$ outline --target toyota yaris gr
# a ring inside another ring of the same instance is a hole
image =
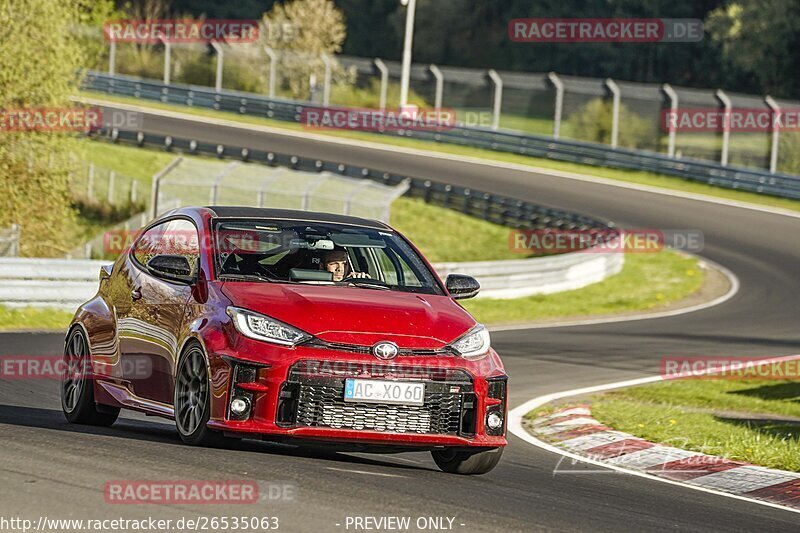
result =
[[[443,284],[427,261],[407,239],[384,223],[346,216],[297,211],[231,207],[195,207],[172,211],[145,227],[113,264],[101,268],[98,294],[78,309],[66,335],[62,406],[67,419],[76,424],[112,425],[123,408],[174,419],[180,438],[189,445],[218,445],[231,438],[254,438],[300,444],[332,445],[343,450],[387,452],[429,450],[442,471],[478,475],[496,467],[506,443],[507,377],[486,329],[455,301],[476,295],[480,287],[473,278],[451,274]]]

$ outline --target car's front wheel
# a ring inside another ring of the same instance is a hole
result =
[[[174,411],[176,426],[181,439],[184,443],[195,446],[218,446],[223,444],[225,440],[222,434],[207,427],[211,410],[208,372],[205,355],[201,347],[196,344],[191,344],[179,362],[174,399]]]
[[[89,345],[86,337],[80,327],[75,327],[67,337],[64,353],[64,373],[61,379],[61,402],[64,415],[70,423],[100,426],[111,426],[117,419],[120,412],[120,408],[95,404],[93,381]]]
[[[495,448],[481,451],[470,451],[450,449],[442,450],[435,450],[431,452],[434,460],[438,467],[443,471],[449,473],[465,475],[478,475],[487,473],[493,469],[499,462],[502,456],[503,448]]]

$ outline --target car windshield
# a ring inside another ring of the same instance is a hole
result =
[[[419,256],[402,237],[391,231],[328,223],[259,219],[218,220],[214,224],[214,254],[219,278],[228,281],[253,281],[312,284],[334,286],[354,286],[367,289],[399,291],[443,295],[442,291],[434,276]]]

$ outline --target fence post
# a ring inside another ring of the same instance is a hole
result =
[[[344,214],[348,215],[351,211],[351,207],[353,199],[364,189],[370,187],[373,183],[368,179],[364,179],[363,182],[358,184],[354,186],[352,191],[346,196],[344,204]]]
[[[164,64],[163,81],[165,85],[170,85],[171,63],[171,43],[167,41],[162,37],[159,37],[165,48]]]
[[[494,69],[489,69],[488,74],[494,85],[493,111],[493,115],[491,129],[496,131],[499,127],[500,123],[500,116],[502,105],[503,82],[500,76]]]
[[[317,187],[320,183],[326,180],[330,177],[329,173],[321,172],[315,179],[311,180],[304,190],[303,195],[301,202],[301,210],[305,211],[309,210],[309,201],[311,194]]]
[[[213,40],[210,43],[214,49],[216,53],[216,69],[215,90],[217,93],[221,92],[222,88],[223,67],[224,55],[223,50],[220,44],[217,41]]]
[[[330,98],[330,94],[332,71],[332,67],[331,58],[327,54],[323,53],[320,56],[325,68],[324,74],[323,91],[323,106],[329,106]]]
[[[93,199],[94,180],[95,168],[93,163],[90,163],[88,168],[87,191],[87,196],[89,200]]]
[[[778,103],[770,96],[765,96],[765,104],[771,109],[771,130],[770,153],[769,171],[773,174],[777,172],[778,155],[779,145],[779,136],[780,130],[779,121],[781,113],[781,109]]]
[[[18,257],[20,253],[20,243],[21,233],[20,226],[14,222],[11,227],[12,234],[11,237],[11,248],[10,252],[12,257]]]
[[[443,84],[444,80],[443,75],[440,69],[436,65],[432,64],[429,66],[429,70],[435,80],[435,100],[434,107],[437,111],[441,109],[443,96]]]
[[[619,123],[620,101],[620,90],[618,86],[611,78],[608,78],[604,81],[606,86],[612,95],[612,120],[611,143],[611,148],[615,149],[618,147],[619,133]]]
[[[264,45],[263,48],[265,52],[268,56],[270,60],[269,72],[268,95],[271,99],[275,97],[275,86],[277,63],[277,54],[271,47]]]
[[[152,217],[155,218],[158,216],[158,206],[160,181],[183,161],[183,157],[177,157],[164,168],[153,176],[152,181],[152,190],[151,203]]]
[[[564,95],[564,85],[563,83],[555,72],[550,72],[548,75],[548,79],[553,85],[555,89],[554,115],[553,132],[553,138],[558,140],[560,133],[560,129],[562,118]]]
[[[385,111],[387,102],[388,80],[388,69],[383,61],[378,58],[374,58],[374,64],[379,71],[381,75],[380,103],[379,106],[381,111]]]
[[[109,171],[108,180],[108,192],[107,199],[109,204],[113,204],[114,200],[115,175],[115,171]]]
[[[130,203],[134,205],[137,201],[138,197],[138,180],[132,180],[131,184],[130,195]]]
[[[116,55],[116,41],[112,39],[110,42],[109,55],[108,73],[111,77],[115,75]]]
[[[732,105],[731,100],[723,90],[718,89],[715,94],[718,99],[723,105],[725,109],[723,123],[723,130],[722,149],[720,163],[723,167],[727,166],[729,157],[730,124]]]
[[[225,166],[225,167],[215,178],[214,183],[212,186],[210,197],[210,205],[217,205],[218,197],[218,193],[220,182],[234,170],[239,164],[238,162],[233,162]]]
[[[677,118],[676,112],[677,113],[679,102],[679,98],[676,92],[669,84],[666,83],[662,85],[662,90],[669,99],[670,103],[670,115],[667,116],[668,134],[668,155],[673,158],[675,157],[676,147],[676,138],[677,126],[676,122]]]

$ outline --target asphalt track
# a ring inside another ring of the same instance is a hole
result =
[[[230,516],[278,516],[285,531],[346,531],[346,517],[393,516],[454,517],[454,531],[646,531],[680,530],[703,531],[796,531],[800,522],[797,514],[568,462],[513,437],[500,465],[488,476],[458,477],[440,473],[427,454],[375,455],[330,453],[244,441],[230,450],[192,449],[181,446],[171,424],[128,413],[110,430],[68,426],[61,413],[56,383],[45,381],[0,381],[0,516],[75,518]],[[322,142],[147,115],[144,131],[333,160],[468,186],[616,221],[623,226],[641,228],[699,229],[706,235],[703,255],[731,269],[742,283],[738,295],[720,306],[685,315],[659,319],[575,327],[497,332],[492,337],[511,377],[511,408],[539,395],[658,373],[659,358],[669,355],[786,355],[800,353],[800,219],[769,213],[521,171]],[[105,504],[103,491],[106,481],[125,479],[244,479],[290,484],[294,498],[252,506],[122,506]],[[8,334],[0,336],[0,354],[58,354],[61,350],[62,336],[50,334]]]

